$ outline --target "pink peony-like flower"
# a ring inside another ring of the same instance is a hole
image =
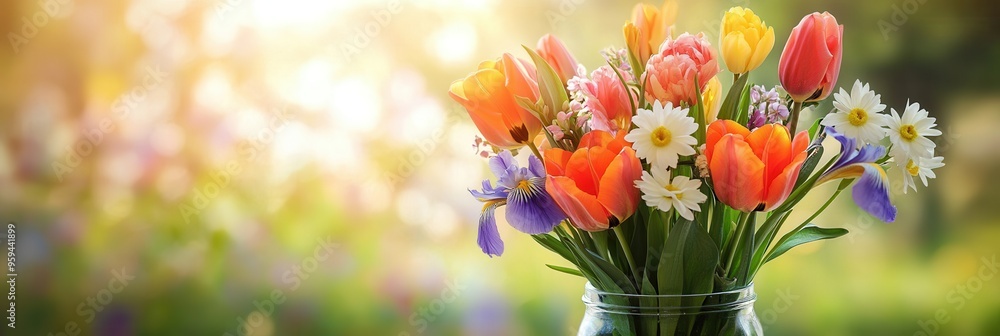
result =
[[[632,112],[630,100],[630,94],[614,69],[606,65],[595,70],[591,75],[591,80],[581,81],[580,90],[585,96],[585,106],[593,113],[592,128],[596,130],[600,130],[615,134],[620,130],[628,130],[631,125]],[[618,72],[626,82],[632,81],[632,75],[627,72]]]
[[[701,34],[695,35],[684,33],[675,39],[667,40],[663,45],[659,54],[652,56],[647,64],[643,80],[646,84],[645,96],[648,102],[659,101],[663,104],[670,102],[679,107],[681,102],[685,102],[689,105],[694,105],[697,99],[695,83],[696,74],[699,88],[704,89],[709,80],[719,72],[719,68],[715,53],[711,48],[710,44]]]

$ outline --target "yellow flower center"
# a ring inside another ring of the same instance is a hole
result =
[[[659,126],[651,132],[650,137],[651,141],[653,145],[659,147],[663,147],[669,145],[672,139],[672,134],[667,128],[663,126]]]
[[[915,126],[911,124],[901,126],[899,132],[903,139],[909,141],[913,141],[918,135]]]
[[[531,187],[532,187],[531,183],[526,179],[519,181],[517,187],[515,188],[525,191],[531,191]]]
[[[848,120],[852,125],[857,126],[861,126],[865,124],[868,120],[868,116],[867,112],[863,109],[859,108],[854,108],[849,112],[848,116]]]
[[[906,166],[906,168],[907,172],[913,176],[918,176],[919,172],[919,166],[916,165],[912,159],[910,160],[909,160]]]
[[[681,189],[672,184],[667,184],[664,188],[669,191],[676,194],[672,197],[678,200],[682,200],[683,198],[683,193],[677,193],[677,191],[681,191],[679,190]]]

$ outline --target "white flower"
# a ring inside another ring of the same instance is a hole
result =
[[[654,167],[652,173],[644,171],[641,180],[634,183],[642,191],[642,198],[648,206],[664,211],[668,211],[673,208],[684,218],[690,220],[694,219],[692,210],[700,211],[699,203],[707,201],[707,196],[700,192],[699,187],[703,183],[699,180],[693,180],[686,176],[676,176],[671,183],[670,174],[666,169],[658,169]]]
[[[916,192],[916,185],[914,177],[919,177],[925,187],[928,186],[928,178],[936,178],[936,174],[932,170],[944,166],[943,157],[933,157],[933,153],[930,157],[918,157],[910,159],[900,156],[895,158],[897,165],[902,172],[904,184],[904,194],[906,194],[908,189],[912,189]]]
[[[894,147],[898,149],[906,158],[930,158],[936,145],[926,137],[942,135],[941,131],[934,129],[936,118],[928,117],[928,112],[920,108],[918,103],[907,104],[901,118],[894,108],[890,110],[892,115],[887,121],[888,131],[888,136]]]
[[[673,106],[669,101],[665,107],[658,100],[654,105],[652,110],[638,109],[637,114],[632,120],[637,127],[626,135],[624,139],[632,143],[638,157],[643,158],[654,167],[664,169],[676,167],[679,155],[695,155],[693,146],[697,144],[697,140],[691,136],[698,128],[693,118],[688,116],[688,110]]]
[[[820,124],[833,127],[840,133],[859,140],[857,144],[859,149],[865,143],[876,144],[886,136],[883,128],[887,122],[888,116],[880,112],[884,111],[886,106],[880,102],[880,95],[869,89],[869,84],[863,84],[857,79],[849,95],[844,89],[840,87],[840,92],[834,95],[835,100],[833,104],[837,112],[827,115]]]

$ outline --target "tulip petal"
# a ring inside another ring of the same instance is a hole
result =
[[[819,13],[814,13],[806,16],[800,21],[799,25],[794,28],[786,44],[779,62],[779,76],[783,88],[792,96],[795,101],[804,101],[814,95],[817,89],[820,89],[821,82],[827,74],[834,56],[828,48],[826,36],[823,27],[817,27],[822,19]]]
[[[819,96],[814,100],[822,100],[829,96],[838,79],[842,58],[842,45],[843,25],[838,26],[836,20],[826,12],[827,16],[825,19],[826,29],[828,36],[825,41],[828,49],[833,56],[831,63],[828,67],[822,82],[820,84],[822,91]]]
[[[749,62],[749,69],[754,69],[760,66],[765,60],[772,49],[775,42],[775,37],[773,27],[768,27],[767,30],[759,41]]]
[[[599,191],[597,198],[604,207],[621,222],[633,214],[637,210],[639,195],[635,191],[634,183],[641,178],[642,167],[633,149],[625,147],[609,165],[601,178]]]
[[[763,202],[764,190],[763,184],[764,164],[753,152],[752,148],[743,140],[742,136],[734,134],[727,134],[720,139],[714,149],[714,158],[710,163],[710,169],[716,195],[724,203],[735,209],[746,212],[753,211]]]
[[[594,195],[589,194],[582,191],[577,187],[575,182],[569,178],[561,176],[549,176],[546,180],[546,189],[558,206],[570,219],[575,226],[586,231],[601,231],[609,228],[609,214],[604,208]]]
[[[784,168],[779,175],[774,178],[767,190],[767,194],[765,197],[765,211],[770,211],[780,206],[792,191],[796,183],[799,172],[807,156],[806,152],[802,151]]]
[[[483,210],[479,220],[479,226],[478,230],[477,243],[483,252],[490,256],[501,256],[504,251],[504,244],[500,237],[496,223],[494,212],[500,203],[487,204]]]
[[[725,36],[720,47],[723,51],[722,54],[727,67],[734,73],[745,73],[749,67],[750,56],[753,52],[750,45],[747,42],[742,32],[731,32]]]
[[[507,199],[506,216],[508,223],[517,230],[529,234],[538,234],[550,232],[556,226],[566,217],[556,205],[545,189],[545,178],[538,177],[529,179],[527,183],[511,190]]]
[[[791,149],[790,137],[787,130],[784,126],[776,124],[767,124],[755,130],[746,139],[756,156],[765,164],[764,183],[764,190],[770,190],[770,184],[789,164],[791,157],[790,149]]]
[[[465,97],[468,103],[464,104],[472,120],[487,141],[494,145],[506,148],[521,146],[512,136],[509,130],[516,126],[523,126],[518,113],[520,107],[516,105],[509,91],[504,85],[506,80],[501,72],[494,69],[484,69],[472,74],[462,82],[461,94]],[[458,93],[458,89],[453,89],[452,92]]]
[[[712,162],[712,158],[714,154],[714,149],[718,141],[726,134],[735,134],[745,138],[750,135],[750,131],[744,126],[732,120],[720,119],[710,124],[706,132],[706,149],[705,154],[708,162]]]
[[[592,195],[598,195],[600,177],[604,175],[607,168],[614,159],[616,155],[610,151],[603,147],[591,147],[577,150],[572,156],[566,167],[566,176],[576,181],[578,187],[582,190]]]
[[[559,148],[552,148],[542,153],[545,159],[545,170],[548,175],[559,176],[566,176],[566,166],[573,153]]]

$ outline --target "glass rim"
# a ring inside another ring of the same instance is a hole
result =
[[[685,298],[700,297],[718,295],[738,294],[745,293],[749,290],[749,293],[756,297],[754,290],[754,283],[752,282],[746,286],[727,291],[698,294],[672,294],[664,295],[656,294],[652,295],[642,294],[638,294],[618,293],[601,291],[595,287],[588,281],[585,285],[585,294],[590,293],[600,295],[624,297],[635,298]]]
[[[593,309],[600,312],[608,313],[638,315],[681,315],[736,311],[750,307],[755,303],[757,296],[755,292],[753,282],[741,288],[726,291],[700,294],[654,295],[614,293],[601,291],[597,289],[588,281],[581,299],[588,309]],[[659,306],[623,305],[609,302],[605,298],[638,299],[656,299],[671,298],[675,299],[720,297],[728,295],[738,295],[734,299],[716,303],[695,305]]]

